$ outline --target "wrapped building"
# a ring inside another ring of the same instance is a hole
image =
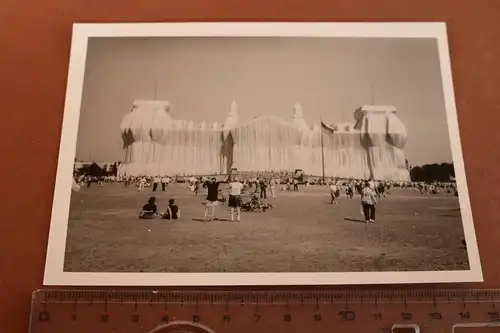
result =
[[[406,127],[396,115],[396,108],[388,106],[363,106],[354,111],[355,123],[327,124],[321,123],[310,126],[306,122],[300,105],[295,106],[293,118],[289,121],[270,115],[263,115],[245,123],[240,122],[237,104],[233,102],[224,124],[210,123],[194,123],[194,121],[173,119],[169,102],[159,101],[136,100],[131,111],[122,119],[121,132],[123,143],[123,159],[118,171],[120,175],[144,176],[167,175],[201,175],[228,174],[233,170],[255,172],[269,172],[302,170],[307,174],[317,176],[364,179],[409,180],[409,174],[405,164],[404,148],[407,138]]]

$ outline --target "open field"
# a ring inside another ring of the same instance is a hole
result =
[[[300,192],[278,192],[278,200],[266,199],[274,205],[274,209],[263,213],[243,212],[241,222],[220,221],[202,222],[204,210],[204,191],[196,197],[182,184],[172,184],[166,192],[156,192],[158,208],[163,211],[169,198],[175,198],[182,211],[182,220],[137,220],[137,213],[152,193],[150,188],[138,193],[135,188],[126,188],[121,184],[106,184],[101,188],[91,187],[72,193],[64,271],[81,272],[328,272],[375,271],[460,270],[469,268],[466,249],[461,244],[463,234],[458,199],[450,194],[426,195],[407,190],[396,189],[386,198],[379,199],[376,224],[367,224],[346,219],[361,220],[359,195],[350,200],[343,196],[338,205],[330,205],[328,187],[300,187]],[[227,206],[218,206],[217,216],[227,218]]]

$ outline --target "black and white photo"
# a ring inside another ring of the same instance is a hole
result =
[[[75,24],[44,284],[55,285],[289,285],[460,282],[482,281],[458,128],[445,25],[440,23],[195,23],[159,24]]]

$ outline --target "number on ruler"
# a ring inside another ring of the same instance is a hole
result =
[[[102,316],[101,314],[100,321],[103,322],[108,322],[109,320],[109,316],[107,314],[103,314]]]
[[[77,315],[76,314],[72,314],[71,317],[71,321],[76,321],[77,319]]]
[[[162,318],[162,322],[167,323],[169,323],[169,316],[168,315],[164,315]]]
[[[314,314],[314,321],[321,321],[322,319],[322,318],[321,314]]]
[[[500,319],[500,315],[498,311],[491,311],[493,312],[488,312],[488,314],[489,318],[493,320],[497,320]]]
[[[405,313],[401,313],[401,316],[403,320],[412,320],[413,316],[413,314],[408,312],[403,312]]]
[[[356,319],[356,315],[354,311],[341,311],[337,314],[344,320],[350,321],[354,321]]]
[[[230,315],[226,314],[224,315],[223,316],[223,322],[226,323],[230,322],[231,318]]]
[[[471,317],[470,313],[468,312],[460,312],[459,315],[462,320],[466,319],[470,319]]]
[[[192,319],[193,323],[199,323],[201,321],[201,317],[198,315],[193,315]]]
[[[139,322],[140,316],[137,314],[132,314],[131,318],[132,322]]]
[[[254,317],[255,321],[260,321],[261,317],[261,315],[259,314],[254,314]]]
[[[430,317],[434,320],[441,320],[442,318],[442,314],[438,312],[433,312],[435,313],[430,313]]]
[[[285,314],[284,317],[284,321],[289,322],[293,319],[292,318],[290,314]]]
[[[373,316],[374,320],[378,321],[381,320],[382,320],[382,314],[380,313],[373,313]]]

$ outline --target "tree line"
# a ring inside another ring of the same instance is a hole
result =
[[[116,176],[118,171],[118,163],[116,162],[112,164],[112,166],[109,171],[99,166],[97,163],[93,162],[93,163],[87,165],[87,164],[83,165],[80,167],[75,169],[74,172],[76,176],[87,175],[89,175],[93,177],[97,177]]]
[[[444,163],[440,164],[434,163],[436,164],[427,164],[420,166],[409,167],[410,171],[410,177],[411,181],[422,182],[430,182],[435,181],[446,182],[455,177],[454,165],[450,163]],[[88,175],[95,177],[116,176],[118,169],[118,162],[113,163],[112,168],[108,171],[100,167],[97,163],[94,162],[90,164],[81,166],[80,168],[75,169],[75,173],[77,176]]]
[[[411,181],[426,182],[438,181],[441,182],[446,182],[455,177],[455,172],[454,167],[452,163],[444,163],[440,164],[434,163],[436,164],[424,164],[426,165],[412,167],[410,170],[410,177]]]

